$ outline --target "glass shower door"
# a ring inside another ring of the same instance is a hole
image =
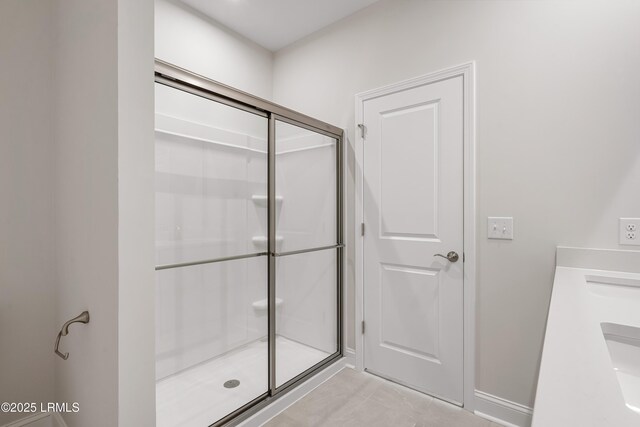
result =
[[[158,426],[220,426],[246,418],[341,357],[342,196],[340,191],[342,180],[341,129],[157,60],[156,65],[156,242],[157,259],[156,302],[156,401]]]
[[[208,426],[268,393],[268,328],[266,240],[267,232],[267,144],[268,122],[266,115],[232,107],[182,90],[156,83],[156,252],[157,256],[156,307],[156,390],[158,426]]]
[[[338,288],[338,245],[339,241],[338,224],[338,177],[337,139],[307,128],[277,119],[275,123],[275,215],[276,281],[275,386],[280,387],[334,354],[338,351]]]

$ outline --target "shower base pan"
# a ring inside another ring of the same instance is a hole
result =
[[[219,357],[158,381],[156,385],[156,427],[201,427],[210,425],[263,393],[267,390],[267,360],[268,354],[266,341],[256,341]],[[279,360],[277,372],[277,383],[281,384],[328,357],[330,354],[285,338],[278,335],[276,340]],[[224,386],[233,380],[239,381],[239,385],[229,388]]]

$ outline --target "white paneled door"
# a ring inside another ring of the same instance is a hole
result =
[[[364,101],[364,166],[363,212],[366,231],[364,237],[364,365],[366,370],[459,405],[463,404],[463,77],[458,76]]]

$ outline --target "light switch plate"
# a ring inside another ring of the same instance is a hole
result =
[[[490,239],[513,240],[513,217],[488,217],[488,238]]]
[[[619,223],[619,243],[622,245],[640,245],[640,218],[620,218]]]

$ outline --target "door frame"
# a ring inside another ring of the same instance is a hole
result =
[[[361,130],[358,125],[363,124],[364,103],[368,100],[459,76],[463,76],[463,175],[463,257],[464,261],[463,276],[463,408],[473,413],[475,406],[475,345],[476,279],[476,149],[475,68],[475,62],[471,61],[459,65],[360,93],[355,95],[355,136],[354,141],[355,163],[355,247],[355,366],[358,371],[364,370],[364,335],[361,329],[363,318],[364,296],[363,270],[364,266],[364,239],[359,230],[360,225],[364,220],[363,212],[364,174],[363,164],[364,158],[364,136],[366,129]]]

